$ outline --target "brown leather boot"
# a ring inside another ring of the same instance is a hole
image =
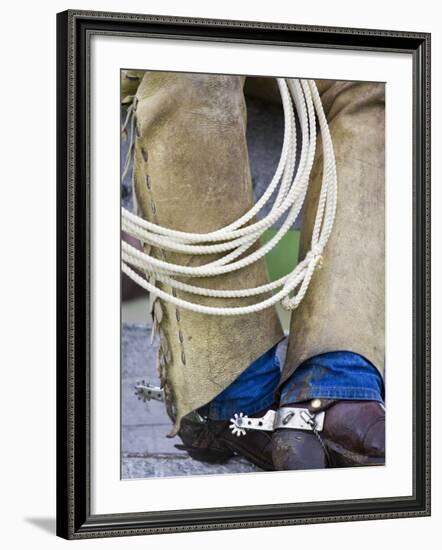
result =
[[[385,410],[382,404],[375,401],[362,401],[314,399],[312,401],[287,405],[287,407],[303,408],[308,409],[313,419],[316,414],[324,411],[325,415],[323,430],[319,432],[281,428],[276,430],[273,435],[273,451],[272,456],[275,469],[280,470],[313,469],[313,468],[381,465],[385,464]]]
[[[187,451],[193,459],[214,463],[226,462],[235,454],[242,456],[260,468],[269,471],[274,470],[272,455],[272,431],[248,431],[244,437],[238,437],[233,434],[230,428],[230,421],[208,419],[202,422],[192,421],[186,417],[182,421],[178,434],[183,441],[184,445],[175,445],[176,448]],[[249,416],[250,417],[261,417],[270,409],[276,410],[277,404]]]
[[[181,422],[180,429],[177,435],[181,438],[184,444],[175,444],[177,449],[186,451],[193,459],[210,463],[223,463],[229,460],[235,454],[228,447],[218,440],[212,432],[211,427],[209,422],[198,418],[193,413],[183,418]]]

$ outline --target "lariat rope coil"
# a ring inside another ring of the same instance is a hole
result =
[[[282,99],[285,120],[283,145],[277,169],[266,191],[248,212],[231,224],[207,234],[189,233],[166,228],[148,221],[122,207],[122,229],[142,243],[166,250],[192,255],[224,254],[218,259],[199,266],[188,266],[176,264],[148,255],[122,240],[122,271],[136,283],[153,295],[177,306],[194,312],[215,315],[240,315],[261,311],[279,302],[288,310],[296,309],[305,295],[316,268],[321,267],[323,251],[331,233],[335,217],[337,194],[337,182],[334,152],[329,129],[317,88],[314,80],[283,79],[277,79]],[[302,261],[288,274],[277,280],[258,287],[235,290],[220,290],[204,288],[182,282],[177,278],[210,277],[239,270],[257,261],[273,249],[293,225],[301,210],[306,196],[316,149],[316,116],[322,137],[323,153],[323,173],[310,250]],[[242,298],[266,294],[277,289],[275,293],[259,302],[250,305],[234,307],[220,307],[201,305],[176,296],[176,290],[196,295],[214,298]],[[127,174],[134,145],[134,104],[129,107],[123,131],[130,125],[129,140],[129,149],[122,177]],[[280,227],[269,241],[252,252],[245,254],[276,221],[285,217]],[[263,207],[276,191],[276,197],[268,214],[252,224],[246,225]],[[298,116],[301,130],[301,152],[296,173],[297,134],[293,105]],[[170,293],[155,286],[156,281],[174,290]],[[145,279],[132,268],[136,268],[147,274]]]

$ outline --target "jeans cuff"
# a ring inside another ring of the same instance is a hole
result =
[[[286,405],[290,403],[297,403],[307,401],[316,398],[331,399],[354,400],[364,400],[377,401],[383,404],[385,403],[378,391],[371,388],[354,388],[350,387],[332,388],[311,386],[310,390],[307,392],[303,391],[300,393],[293,389],[286,389],[281,392],[280,405]]]

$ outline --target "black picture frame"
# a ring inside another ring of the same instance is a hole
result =
[[[430,34],[423,33],[200,19],[70,10],[57,14],[57,535],[68,539],[166,533],[185,531],[223,529],[423,516],[430,514]],[[401,497],[238,507],[92,515],[90,509],[90,353],[90,238],[88,97],[89,43],[93,34],[162,37],[169,39],[235,42],[406,53],[411,54],[413,61],[413,374],[413,496]]]

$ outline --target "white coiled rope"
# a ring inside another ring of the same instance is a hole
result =
[[[218,259],[198,266],[184,266],[151,256],[122,241],[122,271],[135,282],[150,293],[175,305],[195,312],[216,315],[241,315],[260,311],[280,302],[285,309],[292,310],[298,307],[307,290],[316,267],[321,265],[322,253],[331,233],[335,216],[337,195],[337,180],[334,154],[329,129],[315,82],[311,80],[286,79],[278,78],[285,119],[283,145],[279,162],[273,178],[263,195],[247,213],[229,225],[207,234],[190,233],[169,229],[145,220],[122,207],[122,229],[143,243],[166,250],[193,255],[224,254]],[[322,137],[323,151],[323,174],[310,250],[302,261],[288,274],[278,280],[258,287],[235,290],[219,290],[204,288],[182,282],[177,278],[200,277],[210,277],[239,270],[258,260],[274,248],[291,227],[300,213],[307,191],[316,149],[316,116]],[[155,286],[157,280],[169,287],[191,294],[216,298],[241,298],[266,294],[279,288],[273,295],[251,305],[234,307],[217,307],[198,304],[178,297]],[[247,252],[275,222],[282,218],[282,223],[275,235],[265,244],[247,254]],[[259,221],[246,225],[263,207],[275,192],[276,197],[268,214]],[[296,172],[297,135],[293,104],[298,115],[301,131],[301,152]],[[133,111],[129,110],[125,126],[131,121],[130,143],[128,157],[133,149],[134,129]],[[133,268],[146,272],[146,278],[141,277]],[[130,162],[126,162],[123,178],[127,171]]]

